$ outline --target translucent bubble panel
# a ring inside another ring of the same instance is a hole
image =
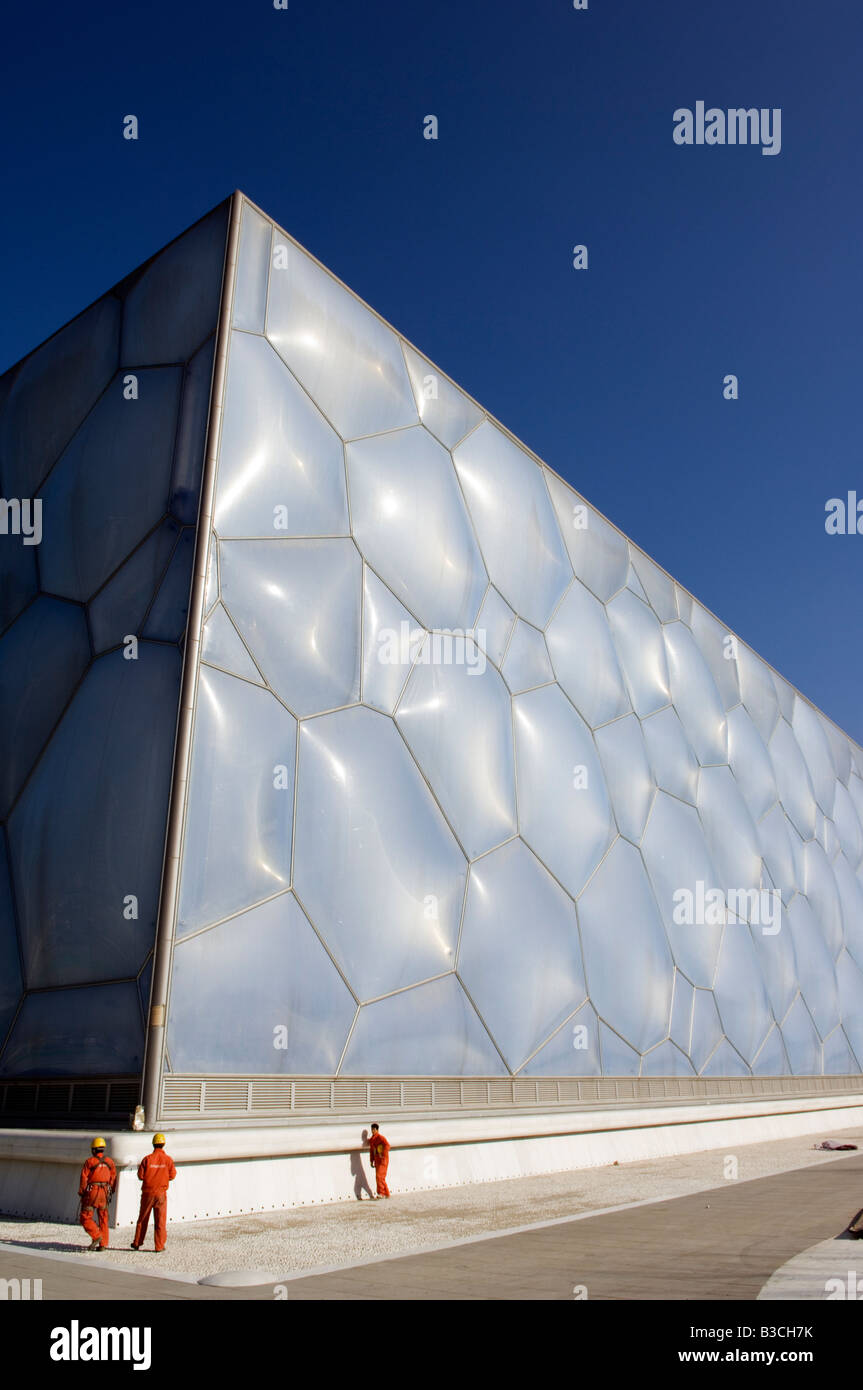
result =
[[[679,622],[670,624],[663,629],[668,657],[668,665],[673,703],[685,729],[688,740],[700,762],[705,765],[727,762],[727,727],[723,705],[712,676],[687,627]]]
[[[859,1064],[863,1065],[863,1013],[858,1005],[863,994],[863,972],[847,952],[843,952],[836,965],[836,973],[844,1031],[855,1053]]]
[[[275,348],[344,440],[417,423],[418,416],[398,338],[375,314],[295,244],[277,234],[274,238],[269,287],[267,334]]]
[[[29,994],[25,999],[0,1062],[0,1075],[20,1077],[36,1076],[120,1076],[140,1072],[143,1059],[144,1032],[134,982]]]
[[[503,674],[512,693],[519,693],[554,680],[554,675],[542,633],[523,620],[519,620],[512,637],[503,666]]]
[[[500,429],[485,420],[452,452],[492,582],[518,614],[539,628],[544,628],[573,575],[539,466]]]
[[[202,661],[257,684],[263,684],[263,680],[236,629],[222,606],[218,605],[211,613],[204,626],[201,653]]]
[[[773,764],[780,797],[784,809],[803,840],[814,838],[816,824],[816,808],[814,795],[808,771],[802,754],[790,726],[784,719],[779,719],[770,741],[769,750]]]
[[[677,620],[678,614],[674,591],[674,584],[670,577],[642,552],[630,545],[631,563],[642,584],[647,599],[654,611],[662,622]]]
[[[43,527],[50,527],[51,544],[41,548],[40,563],[43,588],[63,597],[88,600],[163,516],[169,491],[182,373],[178,367],[139,372],[139,399],[126,399],[122,377],[115,378],[50,475],[42,493]]]
[[[410,380],[421,421],[447,448],[451,448],[479,423],[483,416],[481,411],[435,367],[403,341],[402,346]]]
[[[637,843],[641,838],[655,791],[639,722],[632,714],[596,730],[595,736],[620,834]]]
[[[648,1053],[642,1060],[641,1076],[691,1076],[695,1074],[694,1069],[688,1059],[673,1043],[666,1041]]]
[[[140,635],[144,620],[166,572],[180,534],[178,522],[168,518],[146,538],[100,590],[90,603],[88,611],[94,650],[99,653],[121,644],[128,635]]]
[[[265,325],[268,281],[273,225],[245,202],[242,209],[237,273],[233,304],[233,327],[255,333],[263,333]]]
[[[236,331],[231,336],[214,524],[221,537],[260,537],[345,535],[349,533],[343,444],[265,339]]]
[[[703,1068],[702,1074],[706,1076],[746,1076],[750,1074],[748,1066],[727,1041],[723,1041],[712,1055]]]
[[[677,965],[694,985],[712,987],[725,917],[725,907],[707,893],[722,887],[706,847],[702,827],[694,809],[659,791],[656,796],[642,843],[644,858]]]
[[[719,885],[727,895],[733,889],[749,894],[751,890],[759,891],[761,886],[761,855],[756,829],[733,775],[728,767],[702,768],[699,778],[698,805],[709,853],[719,873]],[[738,910],[751,921],[752,913]],[[755,904],[754,908],[756,915],[760,908]]]
[[[576,579],[566,594],[547,630],[547,645],[558,681],[587,722],[595,727],[628,712],[629,703],[604,608],[599,601]]]
[[[639,1076],[641,1061],[639,1054],[622,1040],[619,1035],[600,1021],[599,1026],[600,1044],[603,1074],[614,1076]]]
[[[22,702],[20,686],[6,679],[0,682],[0,726],[4,731],[5,756],[0,762],[0,817],[5,817],[89,663],[90,652],[84,611],[80,607],[42,596],[30,605],[0,641],[0,669],[28,673],[28,696]]]
[[[187,364],[184,375],[169,504],[171,514],[186,525],[196,525],[200,498],[200,482],[207,431],[215,340],[213,335]]]
[[[645,718],[670,702],[669,677],[661,626],[652,611],[627,588],[607,605],[608,616],[630,699],[637,715]]]
[[[348,540],[225,541],[220,544],[221,599],[267,682],[298,717],[348,704],[359,698],[361,646],[362,563],[354,545]]]
[[[653,893],[639,851],[619,838],[578,901],[578,907],[589,996],[600,1016],[623,1035],[641,1053],[663,1039],[667,1033],[672,997],[673,963]]]
[[[863,857],[863,831],[852,800],[844,785],[839,781],[835,788],[833,818],[842,850],[852,867],[856,868]]]
[[[726,711],[741,701],[736,659],[737,640],[717,619],[698,603],[693,603],[691,621],[691,627],[694,639],[709,668]]]
[[[628,547],[624,537],[584,502],[582,498],[549,470],[544,470],[546,481],[573,569],[577,578],[603,602],[609,599],[625,584],[629,565]]]
[[[449,664],[435,660],[432,641],[427,640],[398,706],[396,720],[469,859],[475,858],[517,833],[511,706],[510,696],[496,669],[487,663],[482,670],[475,662],[481,654],[471,642],[462,644],[471,661]]]
[[[367,1075],[381,1072],[383,1058],[387,1058],[387,1075],[497,1076],[507,1074],[503,1061],[454,975],[394,995],[363,1007],[351,1036],[342,1069],[342,1075]]]
[[[738,706],[727,714],[729,761],[736,782],[747,804],[753,819],[757,820],[767,812],[777,799],[777,789],[772,765],[766,748],[752,720],[743,706]]]
[[[851,769],[851,756],[849,742],[845,735],[827,718],[820,716],[822,727],[826,736],[831,749],[836,775],[843,784],[847,785]]]
[[[767,1036],[773,1020],[750,929],[744,921],[730,920],[725,928],[714,988],[714,993],[725,1035],[746,1062],[751,1064]]]
[[[180,672],[177,649],[141,642],[137,660],[125,660],[120,651],[99,658],[89,670],[75,698],[54,733],[10,819],[8,830],[27,984],[33,988],[132,976],[152,944],[158,906]]]
[[[798,998],[781,1025],[781,1031],[793,1074],[800,1076],[822,1074],[822,1050],[820,1038],[802,997]]]
[[[788,1074],[790,1070],[787,1057],[779,1028],[774,1026],[769,1033],[752,1066],[753,1074],[775,1076]]]
[[[291,893],[284,895],[181,943],[174,954],[168,1044],[174,1070],[190,1072],[226,1072],[256,1074],[335,1074],[356,1012],[356,1002]],[[226,1017],[241,1016],[243,1028],[225,1028]]]
[[[467,865],[414,761],[390,719],[359,706],[301,725],[294,872],[296,894],[358,995],[365,1000],[453,969]]]
[[[804,871],[804,890],[820,924],[821,932],[834,960],[844,945],[842,913],[836,878],[822,847],[816,842],[810,842],[803,847]]]
[[[121,305],[113,296],[105,296],[28,357],[17,373],[0,420],[0,471],[5,497],[33,498],[47,475],[117,370]]]
[[[518,838],[471,866],[457,971],[512,1071],[516,1071],[550,1034],[585,1001],[586,993],[574,904]]]
[[[797,876],[787,826],[787,821],[780,807],[776,805],[759,822],[757,828],[761,852],[774,886],[781,893],[783,902],[788,903],[796,890],[797,884]]]
[[[296,722],[269,692],[216,670],[202,667],[199,674],[194,743],[188,805],[178,924],[179,935],[219,920],[289,887],[291,874],[291,845],[296,747]]]
[[[680,972],[675,970],[670,1031],[670,1038],[685,1054],[689,1055],[692,1033],[692,1020],[695,990]]]
[[[796,741],[802,752],[809,772],[816,801],[824,815],[828,816],[832,813],[835,784],[835,771],[828,741],[818,715],[812,707],[798,696],[795,700],[792,727]]]
[[[698,774],[698,763],[688,743],[678,716],[672,708],[667,708],[643,721],[642,728],[652,772],[658,786],[679,798],[695,804]]]
[[[848,949],[863,967],[863,885],[858,877],[854,874],[844,856],[840,854],[832,866],[834,878],[839,892],[843,920],[845,940]]]
[[[765,663],[746,646],[738,642],[737,663],[741,699],[765,744],[769,742],[779,716],[779,707],[771,674]]]
[[[800,974],[801,991],[821,1037],[825,1038],[840,1021],[838,990],[834,965],[834,957],[819,927],[818,919],[806,898],[797,895],[788,909],[787,917],[794,943],[795,954]]]
[[[514,698],[514,714],[518,791],[519,827],[523,838],[572,895],[578,895],[614,838],[615,831],[605,782],[589,729],[556,686],[550,685]]]
[[[590,1005],[585,1003],[569,1021],[562,1026],[522,1069],[522,1074],[526,1076],[595,1076],[601,1073],[598,1019]]]
[[[823,1069],[826,1074],[848,1074],[857,1070],[857,1064],[842,1028],[837,1028],[823,1044]]]
[[[511,638],[516,619],[513,612],[493,587],[489,586],[481,607],[474,636],[478,645],[499,669]]]
[[[225,253],[228,204],[223,203],[153,259],[129,292],[125,305],[122,342],[122,365],[139,366],[187,361],[212,332],[218,315]]]
[[[472,627],[485,593],[488,578],[467,516],[449,455],[425,429],[419,427],[353,443],[346,448],[354,535],[366,559],[394,593],[425,627],[466,630]]]
[[[426,632],[413,621],[407,611],[367,565],[364,580],[363,623],[363,660],[362,701],[389,714],[394,710],[412,668],[424,645]]]
[[[690,1056],[697,1072],[701,1073],[722,1039],[722,1027],[712,992],[696,988],[693,1008],[692,1039]],[[739,1058],[732,1062],[733,1067],[739,1065]]]

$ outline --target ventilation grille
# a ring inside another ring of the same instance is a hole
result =
[[[247,1077],[229,1078],[185,1078],[171,1075],[164,1079],[161,1114],[164,1119],[192,1119],[204,1117],[243,1117],[393,1113],[403,1111],[457,1111],[564,1107],[571,1108],[594,1104],[648,1104],[670,1100],[693,1103],[734,1099],[800,1098],[859,1093],[863,1090],[863,1076],[712,1078],[617,1078],[405,1079],[389,1078],[351,1079]]]
[[[49,1124],[83,1124],[89,1121],[116,1120],[126,1124],[138,1103],[140,1084],[138,1078],[121,1078],[113,1080],[74,1080],[70,1081],[44,1080],[0,1083],[0,1114],[7,1120],[37,1122],[42,1119]]]

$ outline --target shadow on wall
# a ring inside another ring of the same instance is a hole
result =
[[[362,1200],[363,1191],[368,1193],[369,1197],[374,1197],[374,1193],[366,1174],[362,1160],[362,1150],[351,1151],[350,1158],[351,1173],[354,1179],[354,1193],[357,1200]],[[362,1138],[363,1145],[367,1145],[370,1131],[363,1129]]]

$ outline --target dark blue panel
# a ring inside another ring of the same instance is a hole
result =
[[[5,817],[90,661],[90,651],[84,610],[75,605],[41,595],[20,617],[0,641],[0,820]]]
[[[0,1048],[3,1043],[23,990],[9,874],[7,860],[5,837],[0,828]]]
[[[36,547],[24,544],[24,536],[0,533],[0,633],[21,613],[38,589],[36,556]]]
[[[136,1004],[134,982],[88,988],[51,991],[29,995],[25,1000],[0,1063],[0,1075],[31,1076],[130,1075],[142,1070],[144,1032],[139,1009]]]
[[[188,364],[185,375],[169,508],[175,517],[186,524],[193,525],[197,522],[201,480],[210,402],[210,390],[215,340],[213,336]]]
[[[133,977],[154,942],[180,676],[180,656],[173,648],[141,642],[137,660],[126,660],[119,650],[94,662],[9,819],[8,833],[28,988]],[[137,919],[130,916],[129,896],[137,898]]]
[[[100,653],[120,644],[129,634],[139,634],[144,618],[169,565],[181,528],[170,517],[146,539],[92,601],[89,606],[90,625],[95,651]]]
[[[183,531],[144,628],[143,637],[154,640],[176,642],[184,632],[187,619],[196,534],[194,528],[188,528]]]

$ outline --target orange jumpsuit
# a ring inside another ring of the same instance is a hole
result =
[[[376,1187],[378,1196],[389,1197],[390,1193],[386,1181],[386,1176],[388,1168],[390,1145],[386,1138],[379,1132],[372,1134],[369,1140],[370,1159],[376,1175]]]
[[[166,1242],[168,1184],[176,1177],[176,1169],[173,1160],[161,1149],[155,1149],[142,1160],[138,1170],[138,1177],[143,1183],[139,1214],[133,1243],[137,1247],[142,1245],[146,1236],[151,1210],[154,1217],[156,1251],[164,1250]]]
[[[112,1158],[92,1156],[84,1163],[81,1173],[78,1196],[81,1200],[80,1223],[92,1240],[100,1242],[103,1249],[109,1246],[108,1202],[116,1187],[117,1181],[116,1168]]]

